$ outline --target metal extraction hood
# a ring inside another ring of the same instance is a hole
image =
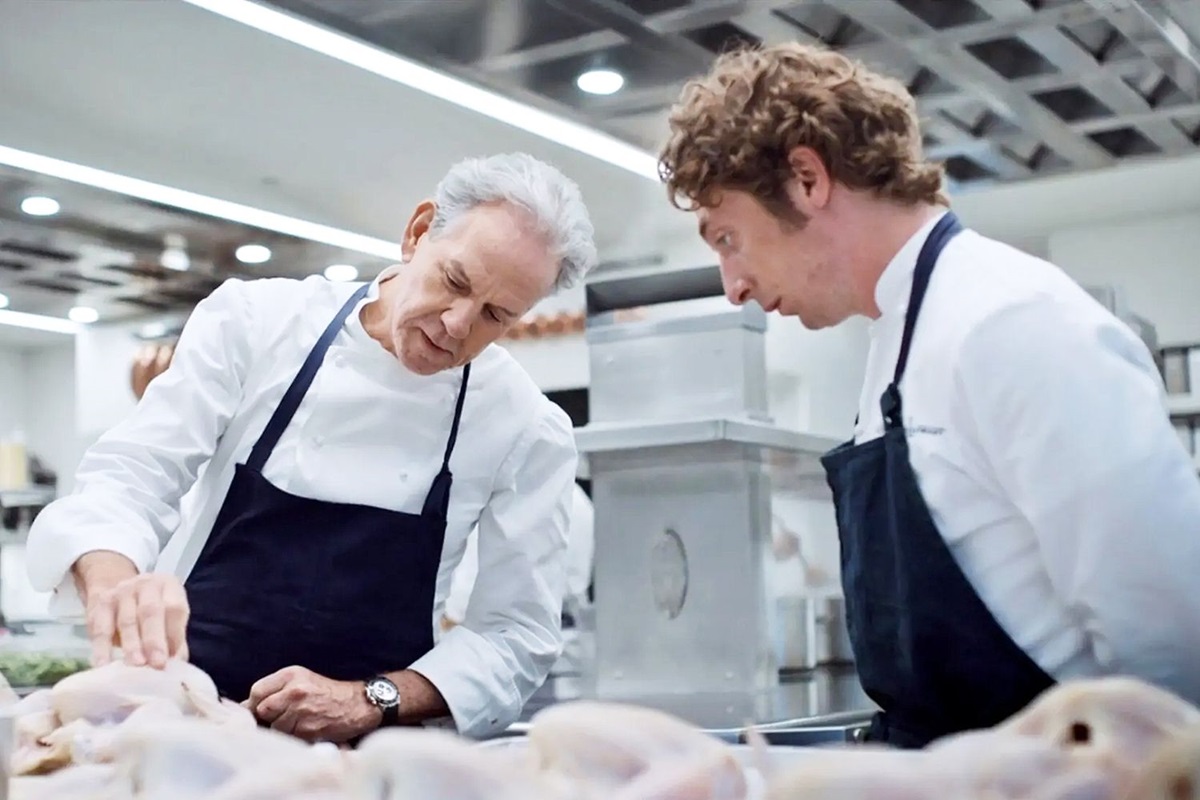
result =
[[[716,52],[739,40],[772,43],[792,40],[827,43],[904,81],[919,100],[929,155],[944,162],[957,187],[1027,179],[1051,174],[1100,168],[1131,159],[1193,152],[1200,139],[1200,4],[1193,0],[843,0],[837,3],[776,0],[309,0],[263,0],[268,4],[511,96],[586,123],[655,153],[664,139],[666,111],[687,78],[705,70]],[[579,72],[596,67],[618,69],[626,78],[624,89],[608,96],[587,95],[574,85]]]

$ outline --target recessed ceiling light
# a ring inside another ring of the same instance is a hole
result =
[[[51,216],[57,213],[60,209],[60,204],[52,198],[43,196],[31,196],[24,199],[21,204],[21,210],[25,213],[32,216]]]
[[[187,271],[190,266],[190,259],[186,251],[187,243],[183,236],[176,234],[167,234],[164,238],[164,249],[160,256],[160,263],[164,268],[180,271]]]
[[[610,95],[620,90],[624,84],[624,77],[618,72],[606,69],[595,69],[581,73],[576,80],[577,87],[586,93],[600,95]]]
[[[152,339],[159,338],[165,336],[168,329],[166,324],[162,322],[151,322],[142,326],[138,334],[143,338]]]
[[[239,246],[235,253],[237,259],[243,263],[254,264],[264,263],[271,258],[271,250],[265,246],[254,244]]]
[[[85,306],[74,306],[68,313],[69,320],[76,323],[87,324],[96,322],[99,318],[99,314],[97,310],[93,308]]]
[[[10,302],[8,296],[0,292],[0,309],[7,308]]]
[[[356,280],[358,276],[358,270],[355,266],[346,264],[335,264],[327,267],[324,271],[324,275],[328,280],[338,282],[347,282]]]

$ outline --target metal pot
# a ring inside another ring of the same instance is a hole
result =
[[[779,597],[776,602],[775,635],[776,655],[781,669],[811,669],[819,666],[854,663],[846,624],[844,599],[837,595]]]

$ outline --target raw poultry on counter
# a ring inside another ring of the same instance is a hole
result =
[[[868,745],[796,749],[770,747],[761,741],[735,749],[667,714],[645,708],[589,701],[566,702],[537,713],[526,736],[476,744],[439,729],[394,728],[373,733],[353,750],[306,742],[259,727],[247,709],[219,697],[211,678],[192,665],[175,660],[164,671],[115,663],[77,673],[21,699],[5,686],[3,703],[16,720],[10,796],[14,800],[285,800],[770,800],[1192,800],[1200,797],[1200,711],[1169,693],[1127,678],[1066,682],[1046,692],[1026,709],[997,728],[947,737],[918,752]]]

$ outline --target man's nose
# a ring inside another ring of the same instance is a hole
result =
[[[747,302],[750,298],[751,292],[751,288],[748,282],[741,278],[733,279],[726,278],[723,270],[722,272],[722,281],[727,299],[732,303],[739,306]]]
[[[456,340],[462,340],[468,337],[471,331],[475,314],[472,302],[464,299],[453,304],[442,316],[443,325],[448,335]]]

